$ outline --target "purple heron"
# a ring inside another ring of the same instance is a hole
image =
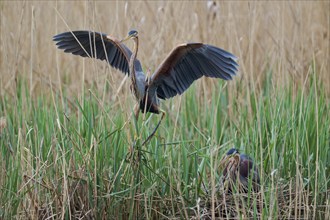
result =
[[[235,184],[237,179],[241,187],[242,191],[246,192],[248,188],[250,178],[252,182],[252,189],[257,192],[260,186],[260,179],[258,170],[251,157],[247,155],[239,153],[237,149],[233,148],[226,153],[220,164],[224,165],[223,175],[224,177],[224,181],[230,181]],[[230,191],[232,186],[229,186]],[[238,175],[238,180],[237,178]]]
[[[220,48],[211,45],[200,43],[188,43],[179,45],[173,49],[158,67],[154,73],[148,79],[144,74],[141,63],[137,58],[139,43],[138,32],[135,30],[130,30],[126,38],[122,40],[118,40],[111,36],[102,33],[90,31],[75,31],[62,33],[53,37],[53,40],[57,42],[56,45],[65,52],[84,57],[94,58],[107,61],[111,66],[130,76],[131,82],[131,90],[136,98],[137,104],[134,109],[136,119],[138,119],[139,111],[155,113],[157,114],[162,113],[162,116],[153,133],[156,131],[165,114],[165,112],[159,108],[159,99],[165,100],[184,93],[193,82],[203,76],[219,78],[226,80],[231,80],[238,70],[237,58],[232,54]],[[133,53],[123,42],[130,39],[134,41]]]

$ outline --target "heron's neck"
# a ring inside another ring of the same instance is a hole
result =
[[[136,38],[133,38],[134,44],[133,53],[134,61],[136,59],[138,50],[139,42],[138,37],[134,37]]]
[[[138,37],[134,37],[133,39],[134,43],[133,53],[130,58],[129,66],[130,72],[131,85],[131,89],[135,97],[138,101],[142,98],[143,98],[141,94],[140,95],[138,86],[137,77],[137,73],[136,73],[134,64],[137,56],[138,48]]]
[[[133,39],[134,43],[133,53],[131,57],[130,58],[130,62],[129,67],[131,76],[132,84],[135,85],[136,83],[136,75],[134,66],[134,62],[137,56],[138,48],[138,37],[134,37]]]

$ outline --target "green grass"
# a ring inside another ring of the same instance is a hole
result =
[[[293,83],[283,88],[273,86],[271,72],[269,72],[260,91],[250,86],[249,92],[242,82],[238,82],[234,91],[221,81],[210,91],[211,97],[199,91],[196,84],[177,102],[168,101],[161,103],[168,114],[153,139],[144,146],[140,146],[159,120],[159,116],[147,114],[145,121],[140,120],[136,123],[124,113],[131,108],[118,109],[112,101],[102,102],[102,94],[97,94],[92,87],[80,97],[66,97],[67,89],[63,86],[63,97],[59,91],[46,95],[31,96],[28,87],[29,83],[19,77],[15,95],[5,94],[1,97],[0,108],[0,117],[6,120],[0,131],[1,152],[0,157],[0,219],[48,217],[55,218],[81,217],[85,215],[99,219],[103,218],[107,219],[184,218],[195,216],[201,217],[202,209],[209,210],[209,217],[217,212],[211,202],[222,198],[217,188],[221,174],[218,161],[228,149],[235,146],[255,159],[260,172],[262,185],[261,196],[263,204],[260,214],[265,218],[311,218],[324,219],[330,216],[329,204],[330,170],[330,128],[329,100],[314,72],[310,73],[305,85],[294,88]],[[257,217],[257,199],[248,193],[249,201],[242,206],[242,195],[234,195],[234,207],[241,218],[248,215],[249,210],[255,213],[251,217]],[[290,190],[283,201],[280,197],[285,190]],[[133,101],[133,97],[128,97],[128,102]]]

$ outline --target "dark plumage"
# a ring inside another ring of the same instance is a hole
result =
[[[210,45],[199,43],[189,43],[180,45],[173,49],[169,55],[160,65],[152,76],[151,79],[152,85],[157,87],[157,94],[159,98],[165,99],[170,98],[178,94],[182,94],[193,82],[203,76],[219,78],[230,80],[236,74],[238,66],[235,61],[237,57],[219,48]]]
[[[67,32],[59,34],[53,37],[53,40],[57,42],[56,44],[58,48],[63,50],[67,53],[70,53],[84,57],[95,58],[102,60],[106,60],[111,66],[127,74],[129,73],[129,60],[132,54],[129,48],[128,48],[118,40],[114,38],[101,33],[88,31],[75,31],[71,32]],[[142,70],[139,60],[136,64]]]

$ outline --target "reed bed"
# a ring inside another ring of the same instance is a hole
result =
[[[93,1],[77,2],[1,1],[0,6],[0,75],[0,219],[217,219],[330,219],[329,193],[330,129],[329,99],[330,91],[329,2],[323,1],[217,2],[209,7],[206,1],[160,2],[113,2]],[[160,104],[168,114],[153,139],[147,145],[141,146],[160,118],[156,115],[145,114],[137,123],[132,116],[134,99],[129,90],[129,80],[123,74],[100,61],[65,54],[55,48],[52,35],[71,30],[96,30],[122,39],[130,28],[138,28],[141,42],[138,56],[145,70],[154,70],[175,45],[185,42],[202,42],[219,46],[239,56],[240,74],[229,82],[204,78],[194,83],[184,95],[176,97]],[[222,188],[220,160],[223,154],[233,146],[253,157],[260,171],[261,189],[258,193],[228,193]]]

